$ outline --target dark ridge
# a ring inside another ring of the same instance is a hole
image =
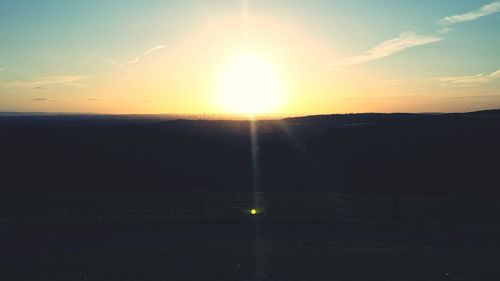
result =
[[[250,121],[238,120],[192,120],[173,117],[169,121],[165,116],[67,115],[33,116],[0,116],[1,189],[74,190],[116,189],[217,190],[240,190],[325,192],[411,194],[458,194],[469,196],[489,194],[500,195],[498,173],[500,150],[500,109],[467,113],[425,114],[392,113],[342,114],[288,118],[280,120],[256,121],[258,148],[258,180],[255,188],[252,165]]]

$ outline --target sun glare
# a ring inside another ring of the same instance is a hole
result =
[[[277,72],[271,64],[255,54],[249,53],[242,53],[232,59],[221,72],[218,78],[217,91],[217,104],[225,113],[242,114],[263,114],[276,113],[284,103],[284,96],[283,83]]]

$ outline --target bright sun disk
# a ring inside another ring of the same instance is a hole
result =
[[[283,85],[282,81],[277,72],[271,64],[255,54],[249,53],[242,53],[235,57],[228,63],[219,76],[217,87],[217,104],[225,113],[244,114],[255,114],[276,113],[283,104],[284,100]]]

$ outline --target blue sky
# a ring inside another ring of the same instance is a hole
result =
[[[224,62],[225,54],[237,49],[240,33],[234,25],[247,14],[250,33],[245,40],[245,48],[252,46],[265,57],[270,57],[287,85],[289,98],[281,113],[318,113],[374,111],[461,111],[500,107],[500,47],[500,1],[462,1],[454,0],[432,1],[359,1],[291,1],[115,1],[111,0],[65,1],[48,0],[24,1],[0,1],[0,111],[54,111],[132,113],[176,113],[218,111],[210,104],[212,73]]]

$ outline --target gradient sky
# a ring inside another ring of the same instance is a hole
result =
[[[431,112],[468,111],[500,107],[500,2],[474,0],[364,1],[307,0],[188,1],[88,0],[84,1],[50,0],[17,1],[0,0],[0,111],[86,112],[105,113],[219,113],[223,111],[213,103],[217,77],[231,57],[243,51],[251,51],[272,64],[284,84],[285,102],[278,111],[284,114],[307,114],[361,112]]]

